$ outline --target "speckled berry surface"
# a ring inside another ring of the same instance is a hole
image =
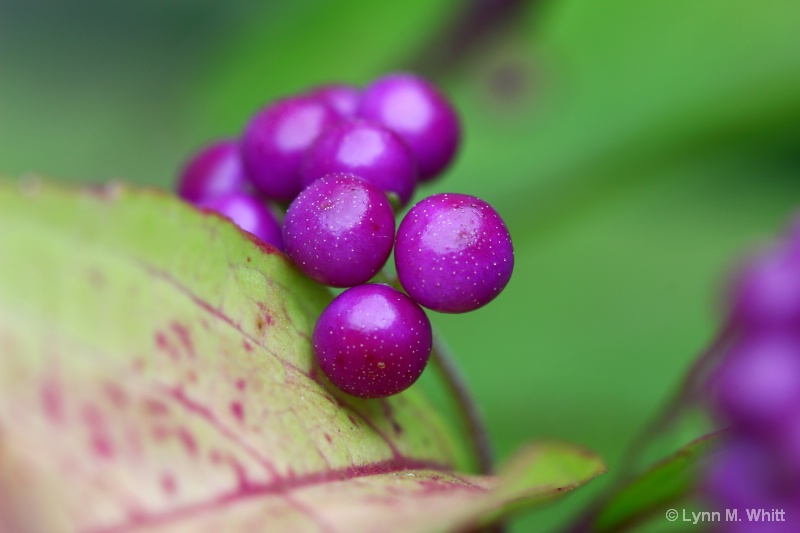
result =
[[[395,257],[398,277],[403,287],[416,302],[432,310],[449,313],[467,312],[486,305],[502,291],[511,277],[514,261],[513,247],[507,227],[495,209],[483,200],[469,195],[446,193],[431,196],[416,204],[401,222],[396,238]]]
[[[385,285],[369,284],[348,289],[333,300],[320,316],[313,334],[315,355],[322,371],[338,387],[349,394],[365,398],[386,397],[403,391],[413,384],[422,373],[428,361],[432,345],[431,325],[424,311],[410,298],[398,291]]]
[[[310,277],[324,284],[339,287],[348,287],[367,282],[381,269],[390,255],[394,240],[395,222],[392,207],[383,191],[366,181],[352,175],[334,174],[315,181],[296,198],[287,211],[283,226],[283,238],[287,253],[298,267]]]
[[[229,139],[225,139],[207,145],[194,154],[185,164],[179,176],[176,188],[179,196],[185,200],[195,204],[215,197],[234,192],[244,192],[249,184],[243,165],[238,142]]]
[[[246,127],[242,139],[242,156],[247,173],[254,186],[269,198],[281,201],[291,201],[301,190],[300,168],[305,152],[323,131],[340,120],[340,116],[320,98],[309,96],[300,96],[281,100],[267,106],[255,114]]]
[[[200,207],[214,211],[229,218],[240,228],[253,234],[263,241],[271,244],[279,249],[283,250],[281,227],[275,216],[262,200],[244,193],[232,193],[212,199],[199,203]]]
[[[411,148],[417,160],[420,181],[425,181],[435,178],[449,165],[456,153],[460,139],[460,126],[458,117],[454,109],[442,93],[426,80],[411,74],[399,73],[386,76],[375,81],[364,90],[358,112],[359,117],[382,124],[398,134]]]
[[[417,181],[416,161],[409,147],[392,131],[376,123],[360,120],[346,120],[330,128],[319,137],[306,154],[301,172],[304,186],[308,186],[317,179],[331,173],[351,173],[374,184],[383,190],[397,195],[402,205],[406,205],[412,197]]]
[[[327,84],[312,89],[308,94],[322,99],[331,107],[343,118],[349,118],[355,116],[358,106],[360,102],[361,92],[358,88],[345,84]]]

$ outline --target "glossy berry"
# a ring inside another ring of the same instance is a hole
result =
[[[393,210],[383,191],[366,181],[351,175],[336,174],[324,177],[316,181],[303,191],[288,208],[283,227],[283,238],[287,253],[298,267],[309,276],[324,284],[339,287],[355,286],[368,281],[382,268],[389,256],[393,245],[395,225]]]
[[[424,370],[430,355],[432,344],[431,325],[424,311],[412,300],[400,292],[385,285],[369,284],[348,289],[333,300],[318,319],[313,335],[315,355],[322,371],[339,388],[352,395],[365,398],[379,398],[399,393],[413,384]]]
[[[395,257],[398,278],[406,292],[419,304],[436,311],[451,313],[461,313],[479,308],[493,300],[508,283],[513,270],[514,256],[510,235],[501,217],[489,204],[473,196],[447,193],[430,196],[414,206],[400,224],[396,238]]]
[[[243,166],[238,143],[232,140],[222,140],[206,146],[192,156],[182,170],[177,183],[177,192],[180,197],[192,203],[196,203],[233,192],[245,192],[248,182]]]
[[[344,84],[329,84],[314,88],[308,94],[322,99],[343,118],[351,118],[355,116],[360,101],[361,93],[358,89],[352,86]]]
[[[324,130],[336,123],[341,118],[322,99],[308,96],[301,96],[281,100],[270,105],[257,112],[246,127],[242,139],[242,153],[245,167],[249,177],[255,187],[270,198],[280,201],[291,201],[301,190],[300,166],[306,150]]]
[[[380,125],[361,120],[343,121],[324,132],[311,147],[306,155],[302,169],[303,186],[307,186],[317,179],[331,173],[350,173],[372,183],[388,193],[394,193],[400,201],[401,205],[406,205],[413,195],[417,179],[417,171],[414,157],[407,145],[393,132]]]
[[[250,195],[242,193],[231,193],[226,195],[208,200],[199,204],[202,207],[217,212],[229,218],[240,228],[253,234],[263,241],[271,244],[283,251],[283,245],[280,225],[272,212],[262,201]]]
[[[410,147],[417,161],[420,181],[426,181],[432,179],[441,173],[453,159],[458,147],[460,136],[460,127],[458,117],[447,99],[430,83],[415,75],[401,73],[391,75],[378,79],[364,90],[357,116],[382,124],[398,134]]]

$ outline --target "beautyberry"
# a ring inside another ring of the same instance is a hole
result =
[[[344,84],[329,84],[314,88],[308,93],[312,96],[322,99],[343,118],[350,118],[355,116],[360,100],[361,94],[358,88]]]
[[[207,145],[193,155],[186,163],[178,179],[177,190],[179,196],[191,203],[196,203],[233,192],[242,192],[246,190],[248,182],[241,159],[239,145],[236,141],[226,139]]]
[[[283,238],[287,253],[296,265],[309,276],[321,283],[337,287],[348,287],[367,282],[381,269],[390,255],[394,239],[395,222],[392,208],[385,194],[376,186],[355,176],[342,174],[335,174],[321,178],[313,183],[300,194],[288,208],[283,224]]]
[[[718,408],[728,421],[747,427],[771,430],[780,426],[790,419],[800,401],[800,340],[794,335],[771,333],[761,333],[738,341],[728,354],[716,377]]]
[[[357,116],[382,124],[396,133],[407,143],[416,157],[420,181],[426,181],[432,179],[442,172],[452,160],[459,144],[460,128],[458,117],[449,102],[432,84],[413,74],[399,73],[380,78],[367,87],[362,96]]]
[[[283,245],[280,225],[275,216],[262,201],[250,195],[242,193],[230,193],[223,196],[213,198],[199,204],[202,207],[219,213],[229,218],[240,228],[253,234],[262,240],[271,244],[283,251]]]
[[[396,238],[395,257],[398,278],[406,292],[419,304],[433,310],[448,313],[462,313],[484,306],[496,297],[509,282],[513,269],[514,255],[510,235],[501,217],[489,204],[474,196],[447,193],[430,196],[414,206],[400,224]]]
[[[394,133],[381,125],[362,120],[343,121],[324,132],[311,147],[306,155],[302,169],[303,186],[307,186],[320,177],[333,173],[348,173],[353,174],[377,186],[386,192],[396,194],[401,204],[406,205],[413,195],[417,180],[416,162],[412,153],[406,144]]]
[[[245,167],[249,177],[255,187],[270,198],[281,201],[291,201],[301,190],[300,166],[306,150],[324,130],[336,123],[341,117],[321,99],[309,96],[299,96],[278,101],[262,109],[254,116],[246,127],[242,139],[242,151]]]
[[[365,398],[376,398],[389,396],[405,390],[416,381],[426,366],[432,347],[431,325],[424,311],[406,295],[385,285],[369,284],[350,288],[336,297],[320,316],[313,334],[315,355],[322,371],[339,388],[352,395]]]
[[[769,250],[750,260],[739,272],[731,293],[733,315],[740,325],[749,329],[771,329],[789,327],[800,328],[800,251],[796,242],[781,242]]]

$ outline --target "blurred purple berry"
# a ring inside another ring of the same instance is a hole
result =
[[[401,222],[396,238],[395,255],[398,278],[406,292],[419,304],[432,310],[449,313],[462,313],[482,307],[498,296],[510,280],[514,263],[514,253],[510,235],[501,217],[489,204],[473,196],[447,193],[430,196],[414,206]]]
[[[739,272],[734,284],[731,296],[734,319],[743,327],[751,329],[771,329],[787,327],[800,328],[800,247],[794,243],[783,243],[748,261]]]
[[[320,316],[313,334],[314,351],[321,369],[333,384],[349,394],[364,398],[378,398],[396,394],[410,387],[422,373],[428,361],[432,345],[431,325],[424,311],[413,301],[402,293],[385,285],[369,284],[348,289],[333,300]]]
[[[390,255],[394,240],[395,222],[392,208],[383,191],[366,181],[352,175],[334,174],[322,178],[314,182],[297,197],[287,210],[283,228],[283,238],[287,253],[298,267],[309,276],[323,284],[339,287],[349,287],[365,283],[378,273]]]
[[[308,94],[322,99],[343,118],[351,118],[355,116],[360,101],[361,95],[360,90],[352,86],[344,84],[329,84],[314,88]]]
[[[358,113],[360,117],[382,124],[396,133],[408,144],[416,158],[421,182],[431,180],[441,173],[451,162],[458,148],[460,137],[460,127],[457,115],[450,103],[432,84],[413,74],[397,73],[378,79],[366,88],[363,94]]]
[[[187,161],[177,181],[177,192],[179,196],[189,202],[196,204],[205,200],[235,192],[245,192],[248,182],[243,166],[238,143],[232,140],[221,140],[208,145],[197,152]]]
[[[280,250],[284,249],[282,240],[280,224],[267,206],[260,200],[252,196],[242,193],[232,193],[208,200],[200,204],[201,207],[214,211],[229,218],[240,228],[253,234],[263,241],[271,244]]]
[[[305,152],[323,131],[339,121],[339,115],[318,97],[300,96],[280,100],[258,111],[246,127],[242,139],[242,151],[245,167],[249,177],[255,187],[270,198],[280,201],[291,201],[301,190],[300,166]]]
[[[796,336],[772,334],[752,335],[741,341],[726,355],[726,359],[716,378],[718,409],[727,420],[747,426],[767,429],[782,424],[800,405],[800,343]]]
[[[320,177],[334,173],[348,173],[353,174],[375,185],[388,193],[395,193],[404,207],[412,197],[417,180],[416,163],[409,147],[394,133],[381,125],[361,120],[343,121],[324,132],[307,152],[302,169],[303,185],[307,186]]]
[[[797,472],[786,469],[780,457],[766,449],[759,441],[739,436],[735,436],[726,442],[724,446],[710,456],[710,464],[703,485],[704,491],[725,515],[725,509],[735,509],[742,520],[738,522],[730,521],[723,523],[722,531],[729,533],[796,532],[800,519],[799,509],[800,497]],[[776,509],[785,511],[784,520],[771,523],[764,519],[753,521],[748,520],[747,511],[756,512],[763,510],[768,512]]]

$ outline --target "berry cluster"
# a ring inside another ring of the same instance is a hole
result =
[[[730,427],[729,441],[714,461],[707,480],[710,494],[723,508],[785,510],[780,514],[753,521],[725,523],[725,531],[740,532],[763,531],[768,518],[774,519],[768,531],[800,531],[800,230],[796,225],[784,238],[746,263],[736,276],[731,293],[733,334],[723,356],[722,364],[710,380],[716,414]]]
[[[345,85],[328,85],[268,104],[252,117],[238,141],[227,140],[207,146],[189,161],[178,181],[178,192],[185,200],[227,216],[244,229],[283,250],[302,272],[326,286],[347,288],[321,314],[312,337],[319,366],[335,386],[353,395],[367,398],[384,397],[403,391],[416,381],[427,364],[432,348],[431,324],[422,306],[439,312],[460,313],[480,308],[495,298],[508,283],[513,267],[513,248],[507,228],[495,210],[481,199],[461,194],[436,194],[414,205],[395,230],[395,211],[408,205],[418,184],[437,178],[448,167],[457,150],[460,136],[459,120],[449,101],[430,83],[412,74],[394,74],[378,79],[362,90]],[[369,282],[380,273],[394,249],[398,281],[406,293],[387,285]],[[277,206],[289,204],[280,223]]]

